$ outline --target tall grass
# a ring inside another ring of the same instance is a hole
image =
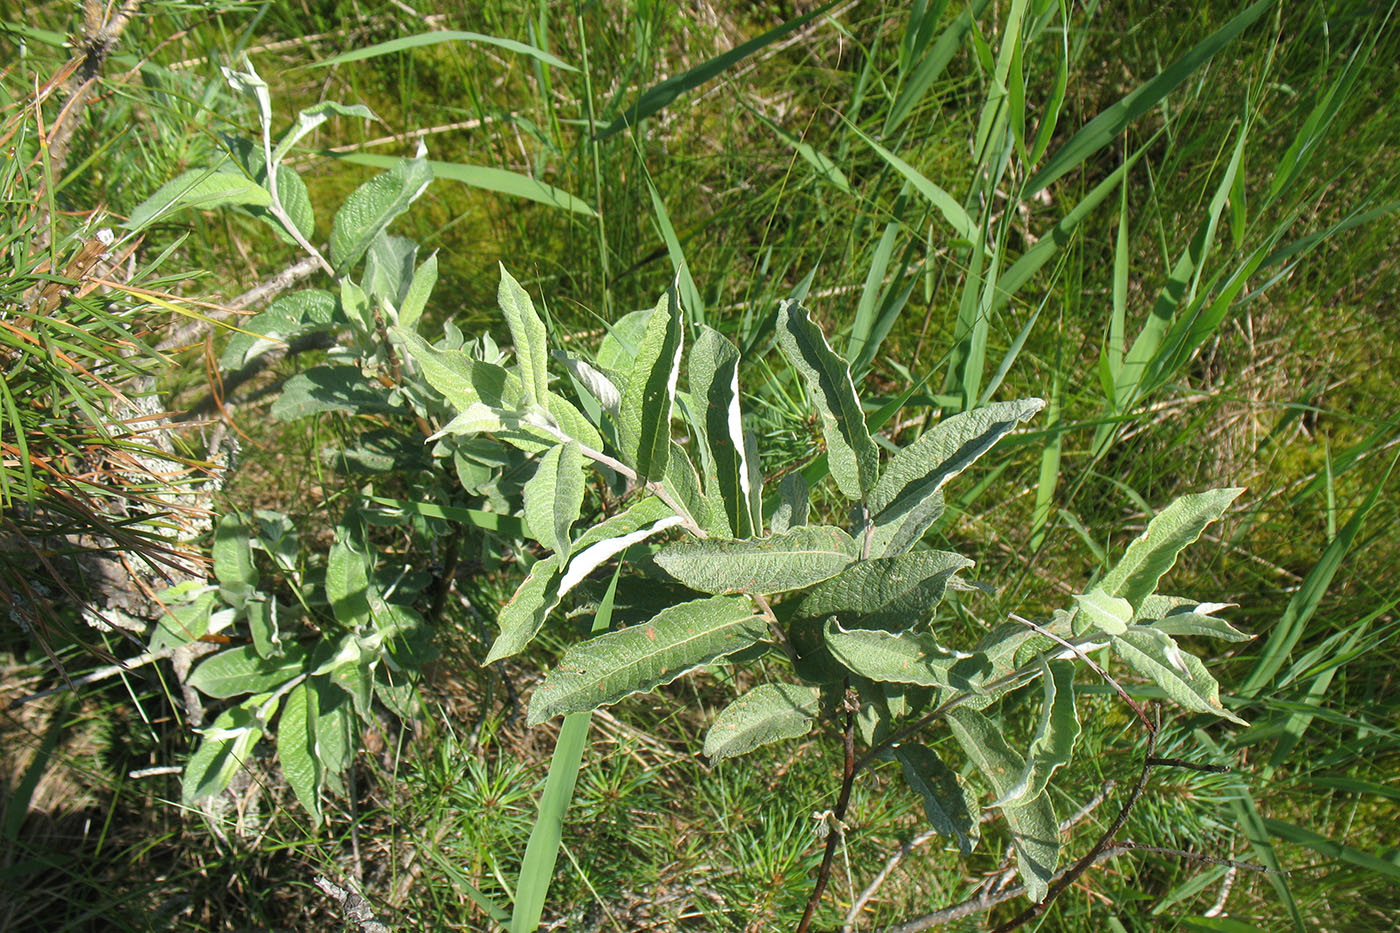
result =
[[[49,250],[7,265],[1,288],[10,309],[81,250],[60,210],[131,204],[217,146],[213,64],[249,50],[290,108],[326,97],[367,102],[383,124],[319,132],[300,165],[319,204],[362,178],[347,165],[409,154],[415,130],[447,177],[404,223],[443,263],[431,318],[506,336],[489,311],[497,258],[528,274],[558,334],[597,333],[680,275],[691,314],[735,337],[761,389],[746,407],[790,455],[769,474],[809,467],[816,434],[792,401],[803,389],[766,368],[776,299],[803,292],[878,397],[890,436],[1006,393],[1046,394],[1051,412],[997,472],[977,474],[938,531],[1006,585],[981,611],[1036,614],[1076,587],[1175,492],[1217,480],[1249,486],[1249,510],[1175,574],[1180,591],[1229,592],[1237,625],[1260,636],[1223,661],[1251,729],[1197,734],[1187,718],[1163,742],[1235,767],[1230,776],[1164,779],[1128,827],[1133,839],[1298,870],[1263,876],[1144,855],[1089,876],[1088,891],[1065,896],[1050,923],[1065,929],[1102,927],[1110,899],[1124,922],[1209,930],[1213,906],[1262,926],[1375,926],[1392,910],[1395,682],[1394,481],[1400,390],[1394,315],[1400,40],[1390,8],[1261,2],[1186,9],[1020,1],[832,4],[806,15],[705,5],[688,14],[666,4],[482,4],[476,8],[278,4],[205,15],[173,8],[132,27],[123,50],[153,64],[93,107],[64,178],[45,177],[42,161],[11,159],[3,179],[9,204],[54,202]],[[158,807],[161,778],[124,781],[131,758],[102,762],[113,838],[131,844],[128,874],[88,848],[59,868],[16,827],[8,851],[80,889],[108,888],[106,909],[136,928],[174,893],[137,875],[176,878],[213,902],[160,915],[192,929],[278,920],[317,900],[306,871],[359,865],[365,886],[394,922],[483,926],[512,902],[521,929],[543,916],[580,928],[786,929],[796,922],[818,851],[807,815],[835,794],[819,745],[705,769],[693,741],[710,698],[698,687],[688,714],[661,715],[643,697],[566,742],[582,759],[569,820],[556,816],[570,796],[552,772],[545,791],[557,835],[527,844],[532,799],[551,753],[513,719],[514,696],[560,644],[552,635],[517,668],[465,678],[508,580],[468,584],[437,676],[442,718],[476,725],[396,738],[360,766],[358,789],[329,835],[313,839],[287,814],[267,818],[262,842],[223,849]],[[49,482],[39,467],[113,405],[109,390],[17,335],[5,371],[5,508]],[[210,272],[195,282],[147,278],[148,289],[225,297],[280,267],[288,253],[254,224],[208,216],[158,230],[137,256]],[[962,861],[924,845],[902,862],[860,918],[862,930],[909,919],[968,896],[1000,852]],[[857,822],[818,925],[835,928],[879,865],[919,831],[920,816],[882,793],[880,776],[852,805]],[[57,320],[30,313],[23,326],[93,372],[152,371],[158,360],[109,338],[144,306],[84,296]],[[278,435],[243,422],[255,445],[234,494],[242,505],[303,498],[309,472],[277,461],[318,451],[318,437]],[[1073,768],[1087,789],[1126,776],[1132,739],[1105,701],[1091,749]],[[59,64],[60,51],[30,37],[21,66],[0,83],[17,128],[31,77]],[[33,235],[32,214],[6,213],[4,246],[14,258]],[[96,718],[125,724],[130,698],[115,690],[90,699]],[[442,28],[528,45],[534,52],[470,38],[416,45],[402,39]],[[280,895],[261,909],[250,892],[270,883]],[[17,892],[20,918],[33,915],[37,894]],[[46,29],[66,29],[60,9],[44,8]],[[361,60],[333,56],[388,42]],[[200,379],[165,373],[168,390]],[[75,908],[63,922],[94,924]]]

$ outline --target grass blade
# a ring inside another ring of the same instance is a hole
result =
[[[449,30],[422,33],[399,38],[341,54],[308,66],[322,68],[396,53],[425,46],[447,42],[463,42],[487,44],[531,57],[542,63],[571,72],[579,71],[576,67],[543,50],[518,41],[472,32]]]
[[[598,216],[593,207],[583,200],[567,192],[525,175],[492,167],[428,160],[434,179],[455,181],[472,187],[526,199],[592,217]],[[333,157],[356,164],[390,169],[402,159],[397,157],[358,153],[330,153]]]
[[[1274,5],[1274,0],[1258,0],[1157,75],[1102,112],[1077,132],[1027,183],[1021,196],[1029,198],[1081,164],[1116,137],[1124,128],[1150,110]]]
[[[596,140],[606,139],[660,111],[684,93],[707,82],[760,49],[780,39],[830,10],[837,4],[834,0],[812,12],[796,17],[765,33],[693,68],[660,82],[641,94],[635,103],[624,113],[594,135]]]
[[[591,712],[578,712],[566,716],[557,740],[537,818],[528,841],[517,885],[515,904],[510,926],[512,933],[537,930],[559,852],[564,820],[573,795],[591,720]],[[610,627],[615,593],[622,566],[620,561],[595,616],[592,628],[594,634],[606,631]]]

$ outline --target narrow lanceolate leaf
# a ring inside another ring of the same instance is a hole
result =
[[[669,528],[681,525],[685,519],[676,515],[671,515],[641,529],[615,537],[600,540],[580,550],[570,563],[559,585],[559,596],[564,595],[606,561],[630,546]]]
[[[580,516],[585,490],[585,461],[576,442],[556,445],[542,457],[532,478],[526,483],[523,491],[525,520],[535,540],[567,559],[571,546],[571,528]]]
[[[284,776],[301,804],[311,817],[313,826],[319,826],[321,819],[319,792],[321,765],[316,755],[316,722],[318,718],[318,693],[308,682],[304,681],[288,692],[277,728],[277,742],[278,756]]]
[[[896,747],[893,754],[902,766],[905,780],[922,799],[925,812],[933,829],[940,834],[955,841],[963,855],[971,854],[980,835],[978,807],[974,796],[965,789],[958,777],[933,751],[918,743],[908,743]]]
[[[1087,594],[1078,594],[1073,597],[1081,613],[1100,630],[1111,635],[1121,634],[1132,620],[1134,613],[1132,604],[1125,599],[1110,595],[1101,587],[1096,587]]]
[[[548,615],[559,603],[560,564],[562,559],[559,554],[553,554],[533,564],[529,573],[508,602],[501,608],[497,619],[500,631],[486,659],[487,664],[515,655],[525,648],[541,629]]]
[[[271,203],[271,197],[266,188],[238,172],[215,171],[210,169],[193,169],[183,173],[161,187],[133,210],[125,228],[139,230],[165,214],[188,207],[207,210],[230,205],[247,205],[265,207]]]
[[[1026,804],[1002,806],[1012,834],[1012,843],[1017,855],[1018,869],[1030,900],[1038,902],[1045,896],[1058,861],[1060,844],[1057,820],[1048,795],[1043,793]],[[1025,766],[1024,758],[1007,744],[1001,728],[980,712],[963,707],[951,710],[946,717],[949,727],[969,758],[989,783],[998,798],[1005,797]]]
[[[1108,594],[1125,599],[1135,608],[1156,589],[1159,579],[1173,567],[1180,552],[1198,539],[1207,526],[1220,518],[1228,507],[1244,490],[1238,487],[1212,490],[1179,498],[1152,519],[1143,534],[1132,542],[1119,562],[1100,582],[1100,587]]]
[[[527,719],[532,726],[560,714],[589,710],[613,703],[624,697],[669,683],[688,671],[753,645],[768,632],[763,617],[754,613],[751,604],[745,598],[718,596],[687,602],[665,609],[646,623],[609,633],[569,649],[555,671],[548,675],[532,696]]]
[[[1233,627],[1226,621],[1207,614],[1186,611],[1188,612],[1175,612],[1147,624],[1152,628],[1171,636],[1181,635],[1213,638],[1231,642],[1247,642],[1255,637]]]
[[[241,609],[256,590],[260,575],[253,563],[249,528],[239,515],[227,515],[221,519],[216,529],[212,552],[214,574],[220,585],[220,594],[224,601],[236,609]]]
[[[656,557],[656,563],[685,585],[702,592],[715,593],[746,592],[768,594],[803,588],[836,575],[857,557],[857,545],[845,531],[831,526],[800,526],[782,534],[764,538],[725,540],[711,538],[683,541],[663,549]]]
[[[1054,770],[1070,762],[1074,745],[1080,733],[1080,726],[1075,705],[1074,682],[1075,662],[1065,660],[1043,661],[1041,681],[1044,695],[1040,721],[1031,743],[1026,765],[1008,793],[992,805],[997,806],[1023,804],[1039,796],[1045,789]]]
[[[259,657],[253,645],[241,645],[215,654],[202,661],[191,673],[188,684],[207,696],[223,699],[245,694],[272,690],[301,673],[305,660],[305,648],[293,645],[280,659],[268,660]]]
[[[236,772],[244,765],[262,734],[262,729],[248,704],[223,711],[210,726],[200,731],[203,736],[199,746],[186,765],[182,779],[182,802],[187,805],[218,794],[226,788]]]
[[[433,179],[432,170],[423,158],[400,160],[393,168],[371,179],[352,192],[334,218],[330,240],[331,259],[338,275],[344,275],[363,255],[378,234],[407,209],[426,189]]]
[[[806,735],[819,709],[821,692],[819,688],[791,684],[771,683],[758,686],[734,701],[719,714],[706,735],[704,754],[714,760],[742,755],[762,745]]]
[[[670,453],[670,419],[678,378],[683,338],[679,299],[674,285],[668,288],[650,317],[623,392],[618,421],[618,430],[624,461],[634,468],[643,482],[658,481],[664,475]]]
[[[899,634],[878,630],[844,629],[832,618],[826,625],[825,643],[832,656],[852,672],[876,681],[955,689],[960,691],[981,692],[981,684],[991,668],[989,660],[981,653],[966,653],[943,648],[930,633],[903,632]]]
[[[841,493],[849,499],[864,499],[876,485],[878,473],[878,451],[868,431],[847,363],[832,350],[818,326],[811,321],[807,309],[795,300],[785,300],[780,306],[777,328],[779,346],[806,386],[821,418],[830,471]]]
[[[689,384],[704,434],[704,440],[714,467],[718,489],[733,536],[743,538],[752,534],[754,522],[749,510],[750,492],[739,398],[738,377],[739,352],[727,339],[713,329],[703,326],[689,354]]]
[[[867,501],[874,526],[872,556],[887,556],[907,552],[942,513],[941,489],[950,480],[969,467],[1006,435],[1044,406],[1044,400],[1031,398],[991,405],[944,419],[891,459]]]
[[[523,402],[523,389],[518,378],[499,365],[473,359],[465,350],[441,350],[431,345],[413,332],[400,328],[393,328],[392,336],[400,341],[421,369],[424,378],[455,410],[464,411],[474,402],[480,402],[490,408],[517,411]]]
[[[805,596],[798,609],[801,616],[815,618],[835,616],[845,625],[871,629],[904,630],[926,621],[944,596],[949,579],[959,571],[973,565],[972,560],[952,552],[929,550],[853,563],[837,575],[813,587]]]
[[[498,289],[498,303],[510,329],[515,348],[519,372],[527,400],[543,408],[548,409],[547,364],[549,356],[546,329],[538,315],[528,294],[500,263],[500,281]]]
[[[1169,635],[1158,629],[1134,625],[1112,640],[1113,650],[1132,668],[1162,689],[1168,697],[1187,709],[1222,717],[1243,725],[1247,723],[1224,708],[1220,701],[1217,681],[1211,676],[1200,659],[1182,650]]]

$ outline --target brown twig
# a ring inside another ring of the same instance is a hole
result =
[[[854,780],[857,773],[854,742],[855,724],[855,712],[859,709],[858,701],[850,694],[849,681],[847,681],[846,716],[844,731],[844,757],[841,789],[827,837],[825,850],[815,883],[796,933],[807,933],[828,882],[837,849],[844,839],[844,821],[849,805]]]

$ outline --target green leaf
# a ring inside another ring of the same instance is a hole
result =
[[[942,600],[949,580],[958,572],[973,565],[973,561],[956,553],[931,550],[853,563],[837,575],[813,587],[804,597],[798,608],[799,615],[816,618],[836,616],[844,625],[900,631],[927,622],[932,612]]]
[[[216,592],[213,586],[202,588],[189,602],[179,603],[165,593],[161,594],[167,611],[155,623],[150,639],[149,650],[154,652],[167,648],[173,648],[195,640],[207,633],[215,601]]]
[[[556,445],[542,457],[532,478],[525,484],[523,493],[525,518],[535,540],[567,559],[571,546],[571,528],[580,516],[585,490],[585,461],[576,442]]]
[[[296,122],[286,133],[273,150],[272,159],[274,164],[280,163],[295,145],[299,141],[329,119],[333,115],[372,120],[377,119],[369,108],[361,104],[347,105],[334,101],[327,100],[300,111]]]
[[[1126,599],[1108,595],[1100,585],[1086,594],[1078,594],[1073,597],[1079,609],[1089,621],[1102,631],[1111,635],[1118,635],[1125,631],[1134,616],[1134,607]]]
[[[856,545],[847,533],[836,527],[806,525],[772,537],[729,540],[711,538],[682,541],[664,548],[655,556],[656,563],[678,580],[693,589],[710,593],[746,592],[768,594],[803,588],[834,576],[854,560],[858,553]]]
[[[670,453],[670,418],[676,390],[683,339],[679,300],[673,284],[668,288],[648,320],[646,329],[623,391],[618,422],[618,430],[624,461],[636,470],[643,482],[659,481],[665,473]]]
[[[944,419],[891,459],[869,497],[868,504],[874,526],[872,556],[887,556],[907,552],[943,512],[941,489],[950,480],[969,467],[1006,435],[1044,406],[1044,400],[1032,398],[995,404]]]
[[[253,562],[249,528],[240,515],[230,514],[221,518],[216,528],[212,552],[214,574],[220,585],[220,598],[235,609],[242,609],[255,592],[259,581],[259,574]]]
[[[833,618],[826,623],[825,638],[827,648],[838,661],[854,673],[878,682],[911,684],[980,693],[982,683],[991,666],[985,654],[954,651],[943,648],[931,633],[913,632],[893,633],[880,630],[845,629]]]
[[[597,217],[597,212],[586,201],[566,191],[529,176],[494,167],[464,164],[434,160],[425,160],[434,180],[457,182],[474,188],[529,200],[590,217]],[[331,154],[342,161],[390,169],[401,160],[395,157],[361,153]]]
[[[412,279],[418,250],[417,243],[411,239],[390,235],[382,230],[371,243],[365,257],[365,263],[360,285],[377,308],[384,302],[397,311]]]
[[[265,207],[271,204],[271,196],[266,188],[230,166],[225,170],[197,169],[188,170],[165,184],[134,209],[124,227],[131,230],[140,230],[169,214],[185,208],[208,210],[226,206],[250,206]]]
[[[314,414],[330,411],[341,411],[359,415],[382,414],[403,414],[405,409],[390,403],[387,391],[370,384],[356,366],[326,365],[316,367],[291,377],[283,385],[281,393],[272,407],[271,414],[275,421],[288,421]]]
[[[712,79],[730,67],[762,48],[778,40],[828,11],[835,4],[834,0],[822,7],[792,19],[728,51],[686,71],[666,79],[643,92],[630,108],[606,127],[596,132],[594,139],[602,140],[616,134],[661,110],[683,93]]]
[[[1151,613],[1143,612],[1154,600],[1165,597],[1150,596],[1144,602],[1134,623],[1145,625],[1173,636],[1181,635],[1213,638],[1231,642],[1247,642],[1255,637],[1240,631],[1221,619],[1214,617],[1212,613],[1221,609],[1229,608],[1229,604],[1198,604],[1191,600],[1181,600],[1166,610]]]
[[[371,614],[369,573],[373,565],[373,560],[366,542],[364,525],[359,513],[350,511],[336,530],[336,539],[328,554],[325,581],[325,593],[337,621],[348,629],[354,629],[369,623]]]
[[[247,600],[243,608],[255,650],[262,658],[273,658],[279,656],[283,651],[278,621],[278,604],[276,599],[272,597]]]
[[[524,400],[523,385],[519,378],[501,366],[475,359],[465,350],[441,350],[432,346],[416,334],[399,326],[391,331],[392,337],[400,341],[421,369],[425,379],[457,411],[463,411],[477,401],[495,410],[519,411]]]
[[[810,510],[810,492],[805,479],[800,472],[790,472],[779,482],[778,495],[778,504],[770,520],[770,526],[773,533],[779,534],[807,523]]]
[[[322,767],[322,774],[327,783],[336,793],[345,794],[346,789],[342,776],[353,762],[358,738],[358,725],[354,717],[350,698],[325,677],[315,677],[309,682],[316,691],[318,712],[315,730],[315,757]]]
[[[647,622],[600,636],[572,648],[532,695],[527,722],[533,726],[560,714],[589,710],[612,703],[631,694],[648,691],[673,680],[690,670],[753,645],[767,634],[766,623],[745,598],[716,596],[680,604],[664,610]]]
[[[318,716],[318,693],[304,680],[287,694],[277,728],[277,751],[284,777],[299,801],[310,816],[313,826],[319,826],[321,821],[319,790],[321,776],[320,763],[316,756],[316,723]]]
[[[1187,709],[1222,717],[1243,725],[1247,723],[1224,708],[1220,701],[1217,682],[1208,672],[1200,659],[1181,650],[1170,636],[1158,629],[1134,625],[1112,640],[1113,650],[1137,672],[1157,685],[1173,700]]]
[[[330,252],[337,276],[344,276],[364,254],[376,237],[426,190],[433,177],[432,170],[424,158],[399,159],[391,169],[365,182],[348,197],[334,218],[330,240]]]
[[[182,782],[182,803],[187,806],[222,792],[245,762],[262,734],[262,729],[252,709],[259,705],[255,700],[225,711],[219,715],[209,727],[199,730],[203,736],[199,746],[185,766]]]
[[[399,326],[408,329],[415,327],[425,308],[438,277],[438,266],[437,253],[435,252],[415,269],[407,291],[399,308]]]
[[[940,834],[955,841],[963,855],[971,855],[980,836],[979,815],[975,796],[963,786],[957,775],[931,750],[919,743],[906,743],[893,748],[894,756],[901,764],[906,782],[922,799],[925,812],[933,829]]]
[[[771,683],[758,686],[729,704],[716,718],[705,736],[704,754],[714,761],[745,754],[762,745],[803,736],[809,731],[819,708],[821,693],[820,688],[780,683]]]
[[[1023,804],[1041,795],[1055,770],[1071,761],[1073,749],[1080,733],[1080,724],[1076,712],[1074,685],[1075,663],[1067,660],[1042,661],[1041,682],[1044,694],[1040,721],[1032,740],[1026,765],[1006,795],[992,805],[999,806]]]
[[[474,32],[451,30],[436,30],[399,38],[348,52],[314,63],[309,67],[327,67],[397,53],[410,49],[445,42],[464,42],[490,45],[533,58],[542,63],[565,71],[576,72],[578,69],[546,51],[518,41]]]
[[[534,307],[529,295],[506,269],[503,263],[498,263],[500,274],[498,293],[498,303],[510,329],[515,348],[519,373],[526,398],[543,408],[548,408],[547,365],[549,357],[547,332]]]
[[[1121,560],[1100,581],[1099,588],[1110,595],[1127,600],[1135,608],[1150,594],[1154,592],[1161,577],[1171,569],[1181,551],[1199,538],[1206,526],[1219,519],[1228,507],[1245,490],[1239,486],[1183,496],[1169,505],[1150,521],[1145,531],[1130,544]]]
[[[797,301],[789,299],[780,304],[778,323],[778,341],[780,348],[807,388],[820,415],[831,474],[842,494],[849,499],[863,499],[876,485],[879,463],[878,451],[869,434],[848,366],[831,348],[818,326],[810,320],[808,311]]]
[[[1043,899],[1056,869],[1060,850],[1058,824],[1048,794],[1042,794],[1026,804],[1001,806],[1011,830],[1013,847],[1017,855],[1018,869],[1030,900],[1037,902]],[[1025,760],[1007,744],[1002,729],[983,714],[961,706],[948,712],[946,719],[952,732],[970,759],[991,785],[997,798],[1006,797],[1025,766]]]
[[[300,645],[289,646],[283,657],[271,660],[260,658],[253,645],[243,645],[214,654],[202,661],[191,674],[186,683],[207,696],[224,699],[247,693],[259,693],[275,689],[302,672],[306,659],[306,649]]]
[[[717,482],[717,492],[723,504],[732,537],[744,538],[754,533],[754,517],[750,513],[750,486],[745,452],[738,383],[739,352],[721,333],[702,325],[689,356],[689,387],[698,411],[694,414]]]
[[[333,329],[337,299],[329,292],[317,289],[303,289],[277,298],[262,312],[247,320],[242,326],[242,330],[231,337],[220,359],[220,367],[226,371],[239,369],[268,350],[303,335]]]
[[[500,631],[484,663],[488,664],[515,655],[525,648],[541,629],[548,615],[559,603],[560,564],[562,559],[559,554],[553,554],[533,564],[529,573],[511,598],[500,610],[497,620]]]
[[[1375,874],[1400,879],[1400,866],[1387,859],[1343,843],[1336,842],[1308,829],[1273,818],[1264,818],[1263,823],[1271,835],[1311,849],[1328,858],[1346,862]]]
[[[979,241],[977,224],[958,200],[926,177],[911,165],[884,147],[847,120],[847,127],[881,157],[940,213],[960,238],[972,243]]]

